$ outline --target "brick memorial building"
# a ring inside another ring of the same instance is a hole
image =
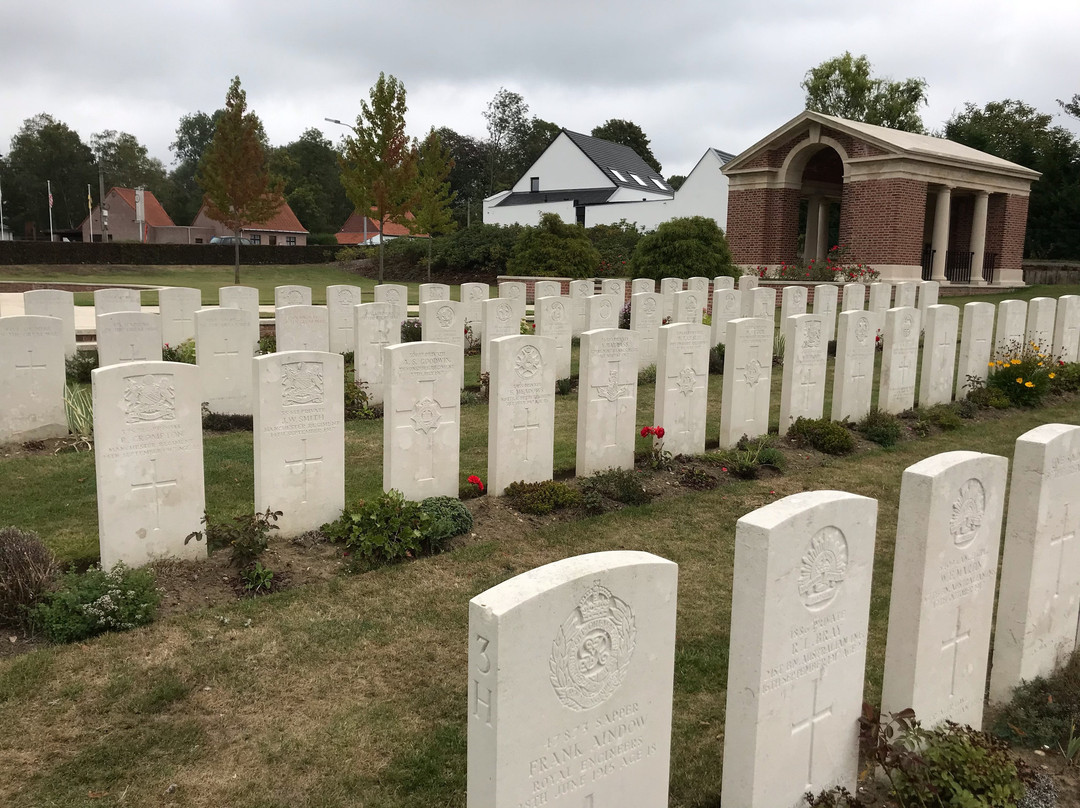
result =
[[[736,263],[747,270],[814,258],[823,260],[837,233],[849,259],[873,266],[885,281],[934,279],[943,284],[1013,286],[1023,285],[1021,263],[1031,183],[1039,178],[1039,172],[945,139],[916,134],[805,111],[726,163],[721,170],[729,179],[727,235]]]

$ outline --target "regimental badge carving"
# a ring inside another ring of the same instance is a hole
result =
[[[799,573],[798,592],[807,608],[812,611],[820,610],[832,602],[846,577],[848,562],[848,546],[843,533],[833,525],[820,530],[812,537],[809,547],[801,560]]]
[[[559,701],[571,711],[584,711],[601,705],[613,695],[626,677],[636,644],[636,627],[634,614],[630,606],[597,583],[582,597],[577,606],[563,623],[553,643],[549,662],[550,682]]]
[[[734,311],[735,307],[735,298],[733,294],[728,294],[723,296],[723,310],[726,312],[730,312]]]
[[[283,364],[281,382],[282,405],[286,407],[313,404],[322,404],[324,400],[324,383],[323,362],[293,362]]]
[[[554,322],[562,322],[565,318],[565,308],[562,303],[557,302],[550,305],[549,309],[551,320]]]
[[[796,287],[792,294],[792,302],[797,306],[801,306],[803,303],[805,292],[801,287]]]
[[[454,319],[454,309],[450,306],[440,306],[436,313],[436,318],[443,329],[449,328],[452,324]]]
[[[286,291],[285,296],[286,303],[289,305],[299,305],[303,304],[303,295],[301,291],[296,289],[291,289]]]
[[[746,382],[749,386],[754,387],[762,377],[762,365],[756,358],[751,360],[746,364],[744,377]]]
[[[957,547],[964,548],[974,541],[982,524],[986,506],[985,489],[979,479],[971,478],[960,487],[957,499],[953,502],[949,526],[949,531]]]
[[[644,311],[647,315],[651,316],[655,314],[657,307],[656,300],[650,297],[644,301]]]
[[[400,293],[398,289],[387,289],[384,294],[386,302],[396,305],[399,303],[400,297]]]
[[[430,434],[438,429],[441,423],[441,408],[435,400],[428,396],[418,400],[414,406],[412,415],[410,417],[413,423],[415,431],[425,434]]]
[[[499,321],[505,323],[510,319],[512,312],[512,307],[510,304],[503,302],[496,305],[496,316]]]
[[[145,375],[126,377],[122,406],[125,414],[125,422],[129,424],[157,421],[172,421],[176,419],[175,406],[175,390],[172,374],[149,374]]]
[[[822,323],[817,321],[812,321],[807,324],[804,337],[803,347],[809,349],[820,347],[822,334]]]
[[[610,370],[608,377],[608,383],[603,386],[598,386],[595,388],[599,397],[613,403],[626,395],[629,385],[619,383],[618,378],[618,371]]]
[[[513,299],[519,299],[521,296],[521,287],[516,285],[512,285],[508,284],[506,288],[506,297]]]
[[[338,303],[345,306],[352,305],[354,301],[352,291],[348,289],[340,289],[337,293],[337,297]]]
[[[612,306],[610,300],[601,300],[599,308],[599,316],[601,320],[610,320],[612,313]]]
[[[868,318],[864,317],[860,317],[856,325],[855,334],[857,341],[861,344],[865,344],[866,341],[869,334],[870,326]]]
[[[484,290],[480,288],[474,288],[469,291],[470,300],[475,301],[479,301],[485,299]]]
[[[694,312],[697,307],[697,299],[695,295],[688,295],[686,298],[686,304],[690,311],[690,312]]]
[[[914,321],[912,315],[906,314],[903,319],[902,324],[902,333],[905,339],[910,337],[913,331]]]
[[[692,367],[686,366],[680,373],[676,385],[677,391],[687,397],[693,394],[696,386],[696,380],[697,376]]]
[[[534,346],[530,345],[526,345],[520,350],[515,358],[514,368],[518,376],[523,379],[530,379],[540,372],[543,366],[542,357],[538,349]]]

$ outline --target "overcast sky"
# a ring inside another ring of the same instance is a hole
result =
[[[391,3],[263,0],[112,0],[108,3],[54,0],[0,15],[0,152],[5,153],[23,120],[44,110],[78,131],[85,141],[103,128],[131,132],[169,167],[173,158],[168,148],[182,114],[221,107],[231,76],[240,75],[251,108],[261,116],[272,144],[284,145],[309,127],[320,128],[336,141],[342,132],[323,117],[352,121],[380,70],[399,77],[408,91],[410,134],[420,135],[433,125],[483,137],[483,109],[501,85],[522,94],[534,115],[585,134],[609,118],[628,118],[643,127],[667,175],[688,172],[708,146],[739,153],[802,110],[805,95],[799,85],[807,69],[847,50],[868,56],[877,75],[901,78],[920,76],[929,82],[925,124],[935,130],[965,103],[1019,98],[1080,133],[1080,122],[1062,115],[1055,99],[1080,94],[1080,2],[1073,0],[787,0],[638,2],[634,0],[400,0]]]

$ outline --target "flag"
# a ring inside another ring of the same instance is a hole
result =
[[[88,184],[88,197],[87,195],[88,211],[92,214],[92,207],[93,207],[91,194],[89,188]]]
[[[49,199],[49,208],[52,209],[54,205],[53,200],[53,196],[51,192],[51,190],[48,195]]]

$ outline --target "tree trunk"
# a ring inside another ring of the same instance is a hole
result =
[[[381,285],[384,281],[384,243],[382,235],[380,233],[379,250],[378,249],[379,257],[378,281]]]
[[[240,235],[241,230],[237,229],[234,232],[234,285],[240,285],[240,264],[239,257]]]
[[[428,245],[427,268],[427,282],[431,284],[432,258],[432,237],[429,233],[428,238]]]

